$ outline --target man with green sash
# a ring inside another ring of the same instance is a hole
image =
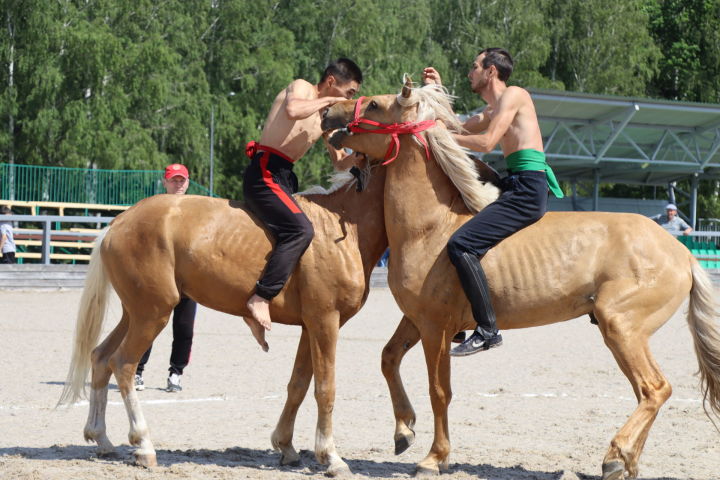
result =
[[[513,69],[513,60],[506,50],[499,48],[488,48],[481,51],[475,59],[468,75],[472,90],[481,96],[488,105],[482,112],[468,119],[463,125],[467,133],[453,135],[460,145],[474,151],[491,152],[499,142],[507,162],[508,176],[501,180],[501,196],[477,214],[456,231],[447,243],[447,250],[451,261],[456,268],[464,291],[470,303],[474,318],[478,325],[472,335],[449,353],[454,356],[465,356],[502,345],[502,337],[498,330],[487,281],[479,258],[503,239],[540,219],[546,211],[549,190],[559,199],[564,196],[551,169],[546,162],[541,134],[534,105],[529,92],[519,87],[505,85]],[[434,68],[428,66],[423,73],[424,83],[441,84],[440,76]]]

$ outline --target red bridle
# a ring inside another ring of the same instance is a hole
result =
[[[427,120],[419,122],[408,122],[389,124],[385,124],[364,118],[360,118],[360,112],[362,101],[367,97],[362,96],[357,101],[354,112],[354,120],[348,124],[346,128],[349,132],[356,133],[390,134],[392,139],[384,159],[383,165],[386,165],[396,159],[399,153],[400,145],[398,135],[407,134],[413,134],[424,146],[428,160],[430,159],[429,147],[423,136],[419,133],[435,125],[435,120]],[[364,128],[359,124],[364,124],[380,128],[372,129]]]

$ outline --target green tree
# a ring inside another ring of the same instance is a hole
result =
[[[501,47],[507,49],[513,57],[515,67],[509,83],[529,87],[547,88],[554,85],[539,72],[540,68],[547,60],[550,50],[550,37],[546,28],[543,14],[547,0],[492,2],[477,0],[431,0],[434,13],[433,38],[437,40],[450,68],[446,72],[438,68],[443,78],[443,82],[450,91],[459,97],[455,107],[459,112],[471,110],[478,106],[478,96],[470,91],[467,76],[470,66],[480,50],[490,47]]]
[[[296,56],[295,39],[292,33],[282,26],[278,18],[279,12],[278,2],[266,0],[253,1],[245,0],[214,0],[210,5],[207,22],[201,39],[205,45],[204,69],[210,88],[212,106],[215,112],[215,181],[217,192],[221,195],[240,199],[242,188],[241,181],[243,172],[248,160],[243,152],[246,142],[259,139],[265,117],[276,95],[291,82],[295,73]],[[209,123],[210,113],[209,108],[205,117]]]
[[[659,63],[659,71],[649,84],[648,93],[653,96],[677,100],[685,100],[703,102],[720,102],[720,0],[645,0],[646,8],[649,14],[650,30],[663,55]]]
[[[648,17],[641,0],[618,2],[610,0],[550,0],[545,16],[552,39],[551,53],[542,71],[552,80],[562,82],[566,90],[619,95],[638,95],[644,92],[647,83],[655,72],[660,53],[648,31]]]

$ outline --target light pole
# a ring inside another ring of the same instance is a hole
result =
[[[209,189],[210,196],[213,196],[214,190],[214,143],[215,121],[215,103],[211,104],[210,129],[210,150],[209,154],[210,160]],[[235,91],[231,91],[226,96],[231,97],[235,95]]]
[[[214,103],[211,107],[210,130],[210,163],[209,186],[209,192],[211,197],[213,196],[214,188]]]

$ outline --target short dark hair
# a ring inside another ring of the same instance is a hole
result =
[[[486,69],[493,65],[495,66],[498,72],[498,79],[504,82],[508,80],[513,70],[513,60],[509,52],[501,48],[493,47],[481,50],[478,54],[478,56],[485,54],[482,64],[483,69]]]
[[[0,208],[0,213],[5,214],[11,214],[12,212],[11,208],[10,207],[6,205],[2,205]]]
[[[320,83],[326,80],[328,76],[333,75],[340,83],[344,84],[353,80],[362,85],[363,79],[362,72],[356,63],[347,58],[341,57],[329,64],[326,68],[321,78]]]

